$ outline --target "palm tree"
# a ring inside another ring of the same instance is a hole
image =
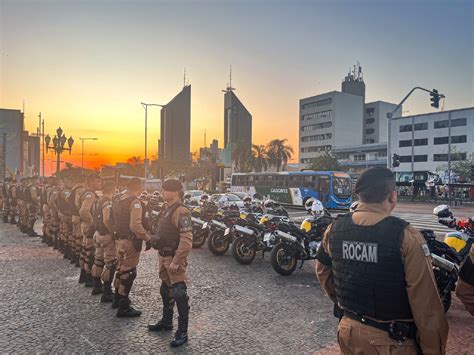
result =
[[[291,158],[294,151],[292,147],[287,144],[287,139],[275,139],[270,141],[267,146],[267,150],[271,165],[276,167],[279,173],[280,169],[284,170],[288,162]]]
[[[264,145],[252,145],[252,156],[253,158],[252,165],[255,172],[260,172],[265,171],[268,169],[269,163],[269,159],[266,148]]]
[[[232,160],[237,171],[240,172],[249,172],[253,164],[252,160],[252,152],[250,148],[247,143],[241,142],[235,145],[232,150]]]

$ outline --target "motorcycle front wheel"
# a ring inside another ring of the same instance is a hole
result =
[[[270,260],[272,266],[275,271],[280,275],[287,276],[292,274],[296,268],[297,264],[297,259],[295,253],[292,253],[286,245],[282,243],[278,243],[273,249],[271,253]]]
[[[239,236],[234,241],[231,248],[233,257],[241,264],[246,265],[251,264],[255,258],[256,254],[255,244],[253,240],[247,237]]]
[[[227,236],[224,236],[224,231],[220,230],[212,231],[208,238],[207,243],[209,249],[213,254],[218,255],[223,255],[228,251],[230,244],[229,239],[231,239]]]
[[[193,234],[193,238],[192,247],[195,248],[200,248],[205,243],[207,234],[207,230],[197,229]]]

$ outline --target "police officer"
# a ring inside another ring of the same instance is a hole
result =
[[[111,201],[113,197],[115,189],[115,183],[108,181],[103,184],[103,192],[102,196],[96,203],[94,207],[94,226],[96,230],[94,237],[95,252],[94,264],[92,268],[93,286],[92,295],[101,294],[101,303],[111,302],[113,301],[111,286],[116,269],[117,260],[115,242],[113,238],[113,228],[110,224]]]
[[[38,214],[39,198],[38,180],[36,176],[33,176],[29,185],[27,189],[27,199],[26,204],[28,216],[27,220],[28,220],[26,232],[27,232],[29,236],[38,236],[34,230],[34,226]]]
[[[173,310],[175,302],[178,310],[178,328],[170,344],[174,347],[180,346],[187,342],[188,319],[189,313],[189,301],[186,284],[187,276],[187,257],[192,248],[192,224],[190,211],[181,203],[182,185],[178,180],[170,179],[164,182],[162,187],[165,204],[159,218],[157,236],[153,236],[151,243],[158,250],[159,256],[159,276],[162,282],[160,289],[163,305],[162,319],[158,323],[147,326],[150,331],[173,330]]]
[[[142,241],[146,242],[150,240],[150,236],[143,226],[144,209],[138,197],[142,187],[141,179],[133,178],[128,181],[126,190],[115,197],[112,203],[112,210],[110,216],[104,216],[105,225],[109,224],[113,227],[117,253],[118,263],[117,270],[114,283],[115,289],[114,299],[112,303],[112,308],[118,308],[116,317],[135,317],[141,315],[141,311],[137,310],[130,306],[129,294],[137,274],[137,267],[142,247]]]
[[[16,218],[17,214],[17,183],[16,179],[13,179],[9,186],[8,192],[10,208],[9,219],[9,223],[14,225],[17,224]]]
[[[344,312],[338,328],[338,342],[343,354],[416,354],[420,346],[424,354],[445,354],[448,325],[432,271],[430,252],[422,235],[405,221],[390,215],[397,202],[394,174],[388,168],[376,167],[364,171],[360,176],[355,186],[360,202],[355,212],[338,217],[325,233],[316,264],[316,272],[319,280],[328,295]]]
[[[50,235],[50,242],[54,249],[60,249],[59,226],[59,211],[57,202],[59,197],[60,190],[60,186],[61,182],[59,178],[51,178],[51,187],[48,191],[48,196],[47,201],[49,209],[50,219],[49,231]]]
[[[97,174],[92,174],[86,177],[86,188],[80,199],[80,204],[79,215],[81,219],[81,230],[83,238],[82,247],[82,256],[84,261],[83,265],[83,269],[85,273],[85,287],[93,287],[92,270],[94,262],[94,242],[93,237],[95,232],[92,213],[92,208],[98,197],[95,192],[101,189],[102,182],[100,178]]]
[[[73,229],[71,239],[71,263],[74,263],[76,267],[81,267],[81,276],[79,279],[80,284],[85,282],[85,274],[83,266],[84,262],[82,258],[82,241],[81,222],[79,214],[80,204],[79,206],[80,199],[84,190],[84,179],[81,175],[77,180],[76,184],[72,188],[68,201],[71,210]]]
[[[61,250],[63,250],[65,260],[71,258],[71,246],[69,238],[72,231],[72,216],[70,206],[68,201],[73,183],[72,179],[66,176],[62,178],[63,185],[60,191],[57,203],[58,207],[58,214],[60,222],[60,238]]]
[[[5,177],[5,178],[2,185],[2,189],[3,209],[3,213],[2,218],[4,223],[8,223],[8,218],[10,211],[10,205],[8,193],[10,182],[11,184],[11,177]]]
[[[463,266],[460,271],[460,276],[457,284],[456,291],[456,295],[461,301],[464,305],[470,314],[474,316],[474,245],[471,249],[470,257],[467,260]]]

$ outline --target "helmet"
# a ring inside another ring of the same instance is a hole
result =
[[[316,217],[320,217],[324,215],[324,207],[320,200],[315,199],[311,206],[311,214]]]
[[[268,209],[273,209],[275,205],[274,201],[269,199],[270,200],[266,200],[264,203],[264,207]]]
[[[157,190],[156,189],[153,193],[153,196],[160,196],[160,192]]]
[[[310,198],[308,198],[305,203],[304,206],[306,210],[306,211],[310,212],[311,211],[311,207],[313,203],[314,203],[316,199],[312,197]]]
[[[246,205],[250,205],[252,202],[252,198],[250,196],[246,196],[243,200],[244,204]]]
[[[193,198],[191,197],[193,196],[189,193],[185,193],[187,194],[184,194],[183,198],[186,200]]]
[[[453,214],[452,213],[449,206],[447,205],[440,205],[436,207],[435,207],[433,211],[433,214],[440,218],[443,218],[452,217]]]
[[[351,212],[357,211],[356,210],[359,204],[359,201],[356,201],[352,203],[349,209],[350,213]]]
[[[209,200],[209,196],[207,194],[203,194],[200,198],[201,201],[205,200],[203,201],[207,201]]]

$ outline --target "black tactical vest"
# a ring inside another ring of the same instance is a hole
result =
[[[138,198],[135,196],[131,196],[121,199],[122,195],[118,195],[114,200],[112,204],[112,220],[114,228],[114,231],[122,237],[132,236],[133,234],[130,228],[130,207],[133,201]]]
[[[474,264],[470,256],[469,256],[460,271],[459,277],[460,275],[461,280],[467,283],[472,286],[474,286]]]
[[[108,234],[110,233],[106,226],[105,225],[103,219],[103,208],[105,207],[106,203],[110,202],[110,198],[106,197],[102,197],[95,202],[93,208],[93,213],[94,227],[98,232],[99,234],[104,235]]]
[[[176,203],[171,206],[166,208],[160,215],[159,222],[158,220],[157,234],[160,238],[160,249],[166,249],[174,251],[177,250],[180,240],[179,229],[172,223],[172,219],[173,215],[178,208],[183,205],[180,203]]]
[[[78,189],[83,188],[83,186],[75,186],[72,190],[70,195],[69,196],[68,201],[71,211],[72,215],[77,216],[79,216],[79,211],[75,203],[75,199],[77,192]]]
[[[356,225],[352,220],[352,213],[340,217],[333,223],[329,240],[336,297],[341,307],[358,315],[371,317],[378,320],[409,319],[413,318],[406,290],[405,274],[400,251],[404,230],[408,223],[398,218],[390,216],[372,226],[364,226]]]
[[[34,185],[33,184],[29,184],[31,185],[25,186],[24,191],[24,195],[25,201],[32,203],[34,202],[32,198],[31,189]]]
[[[67,216],[71,216],[71,210],[70,206],[68,202],[68,198],[72,192],[68,189],[63,189],[59,192],[59,196],[57,202],[58,208],[61,213]]]
[[[16,188],[16,198],[22,200],[24,200],[24,196],[23,191],[24,186],[22,185],[17,185]]]

